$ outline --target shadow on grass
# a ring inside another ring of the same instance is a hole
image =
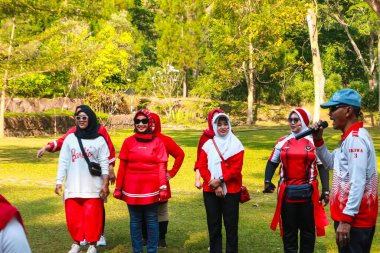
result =
[[[4,149],[0,150],[0,162],[8,162],[12,163],[13,162],[26,164],[29,163],[36,164],[34,163],[45,164],[51,164],[59,155],[59,153],[50,153],[46,152],[42,158],[37,158],[36,155],[39,148],[31,148],[29,147],[27,148],[21,144],[20,145],[16,145],[12,144],[13,145],[9,145]]]

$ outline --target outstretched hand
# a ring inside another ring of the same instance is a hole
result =
[[[272,182],[265,182],[264,187],[263,193],[273,193],[275,191],[276,187]]]

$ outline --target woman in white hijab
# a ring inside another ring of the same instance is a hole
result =
[[[271,225],[271,230],[276,230],[277,224],[280,224],[281,235],[283,240],[284,252],[314,252],[315,236],[321,236],[325,235],[324,227],[328,225],[327,217],[323,208],[322,204],[326,205],[329,200],[329,175],[327,170],[325,170],[316,155],[313,139],[310,135],[298,140],[295,139],[295,135],[304,131],[308,130],[308,126],[311,121],[311,115],[305,108],[298,108],[291,111],[288,117],[288,120],[291,133],[277,140],[276,144],[268,160],[265,172],[265,176],[264,193],[272,193],[274,190],[274,186],[271,181],[275,171],[279,164],[281,164],[277,206]],[[322,194],[319,196],[317,176],[319,172],[322,184]],[[298,240],[298,232],[300,235],[300,240]],[[298,247],[298,241],[300,241],[300,245]]]
[[[214,138],[209,140],[203,145],[199,160],[199,171],[203,179],[203,190],[204,202],[206,210],[210,244],[210,253],[222,253],[222,218],[224,222],[226,233],[226,253],[238,252],[238,228],[239,206],[240,192],[242,184],[242,176],[241,172],[243,164],[244,148],[242,144],[232,132],[229,117],[223,113],[219,113],[213,117],[212,123],[215,134]]]

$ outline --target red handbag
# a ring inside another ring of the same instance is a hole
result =
[[[240,203],[244,203],[250,200],[250,198],[251,200],[250,195],[246,186],[242,185],[240,193]]]

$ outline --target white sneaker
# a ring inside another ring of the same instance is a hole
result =
[[[85,239],[79,243],[81,244],[79,245],[83,246],[87,245],[87,243]]]
[[[90,245],[87,251],[87,253],[97,253],[97,249],[96,248],[94,245]]]
[[[104,236],[102,235],[97,243],[97,246],[106,246],[106,240]]]
[[[70,251],[67,252],[70,253],[81,253],[82,251],[81,252],[81,247],[77,244],[72,244]]]

